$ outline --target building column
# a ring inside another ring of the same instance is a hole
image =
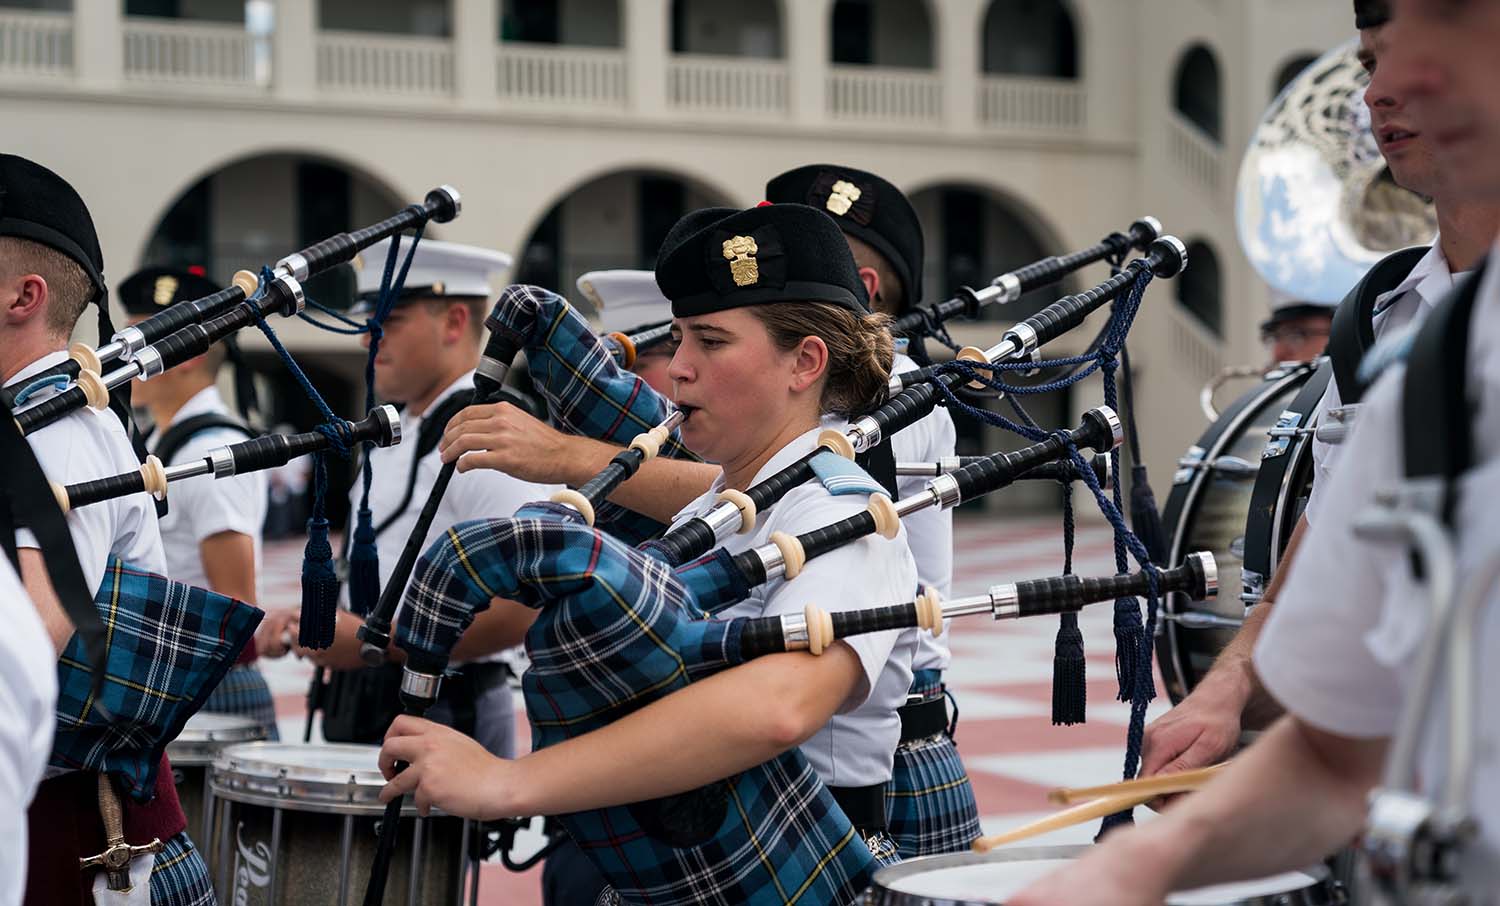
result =
[[[454,55],[456,95],[463,106],[487,106],[493,103],[497,94],[496,53],[502,46],[499,40],[499,0],[454,0]]]
[[[317,92],[316,48],[318,25],[318,0],[279,0],[276,4],[273,41],[272,80],[276,96],[285,100],[310,100]]]
[[[782,27],[788,66],[789,115],[795,123],[818,123],[827,120],[827,85],[831,52],[831,0],[788,0],[780,5],[783,16]]]
[[[671,56],[670,37],[671,0],[625,0],[621,4],[624,15],[624,47],[626,54],[629,107],[633,112],[654,115],[663,114],[667,108],[667,64]]]
[[[123,73],[123,0],[80,0],[73,4],[74,56],[76,74],[81,85],[92,89],[109,90],[119,89]]]
[[[976,130],[978,119],[978,85],[982,77],[980,52],[983,20],[990,0],[945,0],[940,4],[932,4],[931,8],[937,16],[937,64],[940,70],[943,95],[943,116],[945,125],[949,131],[971,132]]]

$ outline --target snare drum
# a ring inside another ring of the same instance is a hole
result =
[[[877,871],[863,902],[869,906],[996,906],[1048,873],[1066,866],[1088,851],[1085,845],[999,849],[984,853],[957,853],[912,859]],[[1174,893],[1166,899],[1171,906],[1336,906],[1343,902],[1337,887],[1320,879],[1321,873],[1292,872],[1262,879]]]
[[[207,803],[211,795],[208,790],[208,773],[219,751],[229,746],[266,739],[267,729],[253,719],[240,715],[200,712],[189,717],[182,731],[166,748],[173,771],[173,777],[190,834],[200,840],[208,840],[209,828],[206,822],[211,809]]]
[[[309,745],[253,742],[224,749],[213,765],[210,783],[213,800],[211,823],[215,889],[221,902],[245,906],[278,906],[289,902],[339,906],[361,903],[374,857],[383,808],[377,797],[385,782],[377,768],[378,747],[347,744]],[[420,819],[410,804],[402,811],[402,823],[388,878],[386,905],[429,906],[462,902],[467,871],[478,870],[469,859],[470,821],[437,813]]]
[[[1305,432],[1305,426],[1288,423],[1282,415],[1315,373],[1312,364],[1281,367],[1267,374],[1263,383],[1238,398],[1208,429],[1180,461],[1162,514],[1168,541],[1167,565],[1179,565],[1190,552],[1208,550],[1216,557],[1220,589],[1240,589],[1242,561],[1246,552],[1246,527],[1252,495],[1268,444],[1284,439],[1290,443]],[[1207,672],[1244,620],[1244,600],[1223,592],[1210,602],[1195,602],[1181,594],[1165,595],[1156,642],[1157,657],[1169,696],[1174,704],[1185,698]]]

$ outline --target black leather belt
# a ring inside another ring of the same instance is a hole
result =
[[[941,695],[918,703],[905,705],[898,709],[901,725],[900,743],[906,743],[934,736],[947,731],[948,717],[945,698]]]
[[[466,735],[472,736],[476,733],[478,700],[485,692],[507,682],[510,671],[509,665],[501,661],[465,663],[447,671],[440,687],[439,700],[447,703],[452,713],[453,727]]]
[[[886,811],[886,796],[888,784],[884,782],[864,787],[828,787],[834,798],[856,829],[867,834],[884,830],[887,826]]]

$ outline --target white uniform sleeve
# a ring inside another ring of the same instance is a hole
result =
[[[1306,534],[1282,591],[1255,650],[1255,667],[1265,687],[1287,710],[1324,731],[1355,737],[1381,737],[1393,733],[1402,693],[1397,674],[1373,655],[1369,641],[1379,626],[1388,603],[1392,573],[1404,560],[1401,546],[1356,539],[1351,528],[1357,515],[1372,501],[1374,492],[1400,478],[1400,369],[1396,369],[1372,388],[1345,444],[1359,452],[1329,477],[1322,512]],[[1420,606],[1418,600],[1390,601],[1388,606]]]
[[[74,426],[66,420],[48,426],[28,436],[28,440],[43,472],[50,481],[64,485],[105,477],[113,473],[107,460],[101,462],[97,451],[86,449],[79,432],[71,430]],[[91,593],[102,584],[115,529],[111,502],[71,509],[66,519],[87,588]],[[39,549],[40,545],[31,530],[21,529],[16,532],[17,547]]]
[[[1311,442],[1311,452],[1313,463],[1313,483],[1304,513],[1309,523],[1320,517],[1325,490],[1329,485],[1332,472],[1341,455],[1342,449],[1350,443],[1347,435],[1343,443],[1336,445],[1320,441],[1314,436]],[[1327,412],[1342,406],[1340,394],[1335,380],[1331,376],[1326,389],[1311,415],[1312,424],[1321,423]]]
[[[801,573],[791,581],[777,580],[767,584],[764,615],[800,614],[809,603],[831,612],[897,604],[912,600],[916,590],[916,573],[903,532],[894,539],[868,536],[808,561]],[[859,513],[866,508],[867,498],[859,494],[832,498],[820,488],[800,488],[790,493],[771,511],[769,528],[797,536]],[[838,711],[845,714],[865,703],[898,642],[899,631],[861,634],[845,640],[859,657],[865,681]]]
[[[5,632],[0,634],[0,672],[5,678],[0,684],[0,902],[9,906],[21,900],[27,863],[27,810],[48,760],[52,742],[56,694],[56,666],[52,656],[53,650],[41,621],[9,561],[0,556],[0,610],[4,615]]]

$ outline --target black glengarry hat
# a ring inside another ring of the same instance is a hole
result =
[[[127,277],[117,288],[117,298],[127,313],[133,315],[152,315],[166,307],[183,301],[194,301],[219,291],[221,287],[205,277],[187,270],[169,267],[147,267]]]
[[[770,180],[766,187],[766,199],[776,203],[796,203],[809,205],[830,215],[844,232],[871,245],[888,260],[902,283],[907,308],[921,301],[924,248],[922,228],[914,208],[904,194],[891,183],[872,173],[842,165],[816,164],[790,170]]]
[[[30,240],[57,250],[80,265],[95,289],[91,301],[102,299],[107,289],[103,279],[103,258],[94,223],[84,201],[69,183],[50,169],[17,155],[0,153],[0,236],[10,236]]]
[[[765,204],[751,209],[707,208],[686,215],[672,229],[664,240],[655,272],[658,287],[672,303],[673,317],[689,317],[746,306],[783,302],[824,302],[862,314],[869,313],[868,300],[849,248],[838,226],[824,213],[802,204]]]

